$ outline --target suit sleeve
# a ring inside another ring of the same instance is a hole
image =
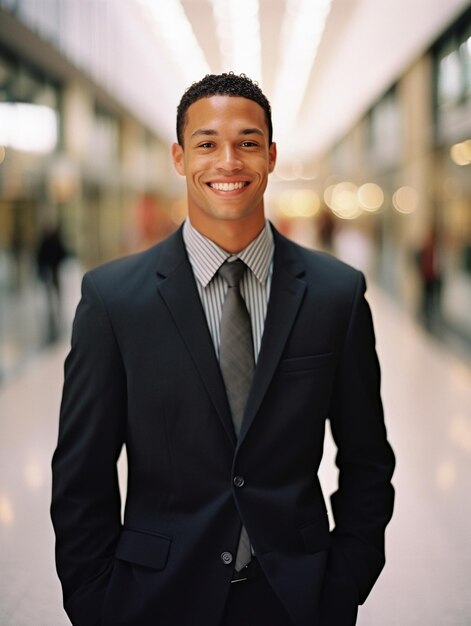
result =
[[[358,593],[359,604],[363,603],[384,566],[385,558],[384,539],[385,529],[392,515],[394,499],[394,492],[391,482],[395,461],[393,452],[387,440],[380,390],[380,370],[375,348],[375,339],[370,309],[364,296],[366,287],[363,275],[358,273],[357,285],[336,378],[330,415],[332,434],[338,449],[336,461],[339,471],[339,487],[331,498],[335,524],[332,534],[331,560],[326,576],[332,575],[332,580],[337,577],[340,562],[353,580]]]
[[[85,275],[82,287],[82,298],[77,309],[73,327],[71,349],[65,363],[65,377],[60,416],[58,444],[52,460],[53,482],[51,514],[56,536],[56,563],[63,590],[65,609],[74,626],[89,626],[98,625],[121,525],[120,514],[120,498],[116,464],[123,444],[126,407],[126,381],[121,357],[108,315],[91,275]]]

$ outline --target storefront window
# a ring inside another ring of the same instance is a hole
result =
[[[401,149],[401,116],[396,95],[396,90],[392,89],[371,109],[368,120],[369,124],[368,129],[368,140],[370,161],[372,166],[376,169],[382,169],[395,165],[400,157]]]
[[[438,93],[438,104],[440,107],[445,106],[451,106],[456,104],[460,101],[462,93],[462,74],[461,61],[459,51],[455,49],[447,53],[439,60],[438,83],[437,87]]]
[[[471,28],[470,17],[464,23],[459,23],[440,43],[435,51],[436,85],[436,102],[438,109],[457,108],[471,99]]]
[[[466,33],[466,36],[460,47],[460,51],[463,62],[465,84],[465,88],[466,92],[468,98],[471,98],[471,26]]]

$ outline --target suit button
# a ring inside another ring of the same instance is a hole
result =
[[[241,476],[235,476],[233,480],[233,482],[236,487],[240,488],[244,486],[245,482],[244,478]]]
[[[220,557],[224,565],[229,565],[232,563],[233,559],[233,557],[231,553],[226,551],[222,553]]]

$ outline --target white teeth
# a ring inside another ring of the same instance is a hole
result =
[[[210,183],[210,186],[214,189],[224,191],[233,191],[239,189],[240,189],[245,186],[245,182],[230,183],[224,182],[226,183]]]

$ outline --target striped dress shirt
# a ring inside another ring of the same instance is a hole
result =
[[[243,250],[235,255],[228,253],[195,229],[188,218],[183,225],[183,238],[195,279],[216,353],[219,359],[220,326],[223,304],[228,288],[227,283],[218,273],[220,266],[227,260],[241,259],[248,267],[242,278],[240,289],[251,318],[254,354],[254,359],[256,364],[260,349],[270,290],[273,265],[274,243],[272,233],[268,221],[258,237]]]

